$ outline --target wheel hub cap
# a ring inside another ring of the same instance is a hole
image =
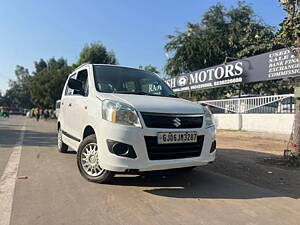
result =
[[[96,163],[96,159],[95,155],[91,155],[93,156],[90,156],[89,160],[91,164],[95,164]]]
[[[91,176],[99,176],[103,171],[103,170],[100,166],[98,160],[98,151],[97,144],[95,143],[91,143],[87,145],[86,145],[81,153],[81,163],[82,167],[85,172],[86,173]]]

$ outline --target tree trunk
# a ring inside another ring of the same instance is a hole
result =
[[[294,123],[293,138],[294,152],[293,154],[298,157],[300,156],[300,98],[295,98],[295,112]],[[296,87],[300,87],[300,78],[298,78],[296,82]]]
[[[293,138],[293,142],[295,149],[293,150],[295,150],[294,154],[298,157],[300,157],[300,98],[295,98],[295,110],[294,123]],[[296,52],[296,56],[300,63],[300,37],[297,37],[296,41],[295,42],[295,46],[297,47]],[[296,77],[295,87],[300,87],[300,77],[298,77],[297,79]]]

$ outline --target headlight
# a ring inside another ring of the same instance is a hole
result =
[[[205,121],[205,128],[208,128],[214,126],[214,122],[212,117],[212,113],[211,112],[207,107],[203,106]]]
[[[108,100],[104,100],[102,104],[102,118],[113,123],[116,123],[130,126],[141,127],[141,124],[136,111],[134,108],[126,104],[115,101]]]

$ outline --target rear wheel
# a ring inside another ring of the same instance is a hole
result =
[[[77,155],[77,164],[80,172],[83,177],[89,181],[93,182],[102,183],[107,183],[113,178],[114,174],[113,172],[106,170],[102,168],[101,167],[99,163],[98,156],[99,152],[97,144],[96,136],[94,135],[90,135],[83,140],[79,147]]]
[[[68,146],[63,142],[62,137],[62,131],[60,127],[58,131],[57,143],[58,147],[58,151],[62,153],[66,153],[68,149]]]

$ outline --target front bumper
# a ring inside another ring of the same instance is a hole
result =
[[[134,169],[134,170],[145,171],[161,170],[186,167],[195,166],[203,166],[215,160],[216,151],[210,153],[210,150],[212,143],[215,139],[215,127],[211,127],[207,129],[202,128],[192,129],[168,129],[146,128],[140,128],[125,126],[104,121],[103,121],[98,131],[96,130],[97,141],[100,152],[99,157],[99,162],[102,168],[110,171],[123,172]],[[184,132],[187,131],[197,131],[197,136],[204,135],[203,145],[201,155],[198,157],[175,159],[161,160],[150,160],[148,156],[147,149],[144,137],[147,136],[157,136],[157,132]],[[132,145],[137,156],[135,159],[118,156],[110,152],[106,143],[107,138],[108,139]]]

